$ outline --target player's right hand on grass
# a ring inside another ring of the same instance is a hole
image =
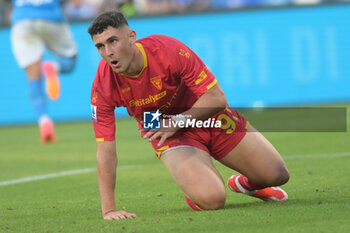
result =
[[[130,218],[135,218],[137,217],[136,214],[126,212],[126,211],[121,210],[117,211],[116,210],[114,211],[109,211],[103,215],[103,218],[106,220],[120,220]]]

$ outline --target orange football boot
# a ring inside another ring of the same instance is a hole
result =
[[[60,94],[60,83],[58,75],[57,68],[54,63],[49,61],[45,61],[44,63],[43,61],[41,68],[45,78],[46,82],[46,93],[48,97],[52,100],[56,100],[59,98]]]
[[[233,191],[238,193],[242,193],[253,197],[259,198],[265,201],[283,201],[288,200],[288,196],[286,192],[282,189],[279,187],[269,187],[257,190],[249,191],[242,187],[238,180],[238,178],[242,175],[240,174],[239,174],[231,176],[228,180],[228,187]]]
[[[44,144],[56,142],[56,137],[54,129],[54,125],[52,121],[47,117],[42,117],[44,118],[40,119],[39,125],[40,133],[40,142]]]

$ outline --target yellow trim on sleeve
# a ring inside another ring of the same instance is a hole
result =
[[[104,138],[96,138],[96,141],[99,142],[104,142]]]
[[[216,78],[212,83],[207,86],[207,90],[211,89],[217,82]]]
[[[247,121],[245,128],[247,131],[250,125],[249,121]]]

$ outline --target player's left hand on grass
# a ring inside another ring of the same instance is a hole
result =
[[[135,218],[137,217],[136,214],[125,212],[127,211],[119,210],[120,211],[114,210],[116,211],[110,211],[104,214],[103,217],[106,220],[119,220],[131,218]]]

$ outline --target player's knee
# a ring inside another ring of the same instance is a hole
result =
[[[282,185],[288,182],[288,181],[290,177],[290,175],[288,169],[287,170],[286,166],[284,166],[280,169],[279,174],[279,184],[277,185]]]
[[[271,171],[267,176],[265,182],[267,186],[279,186],[284,184],[288,182],[289,178],[289,174],[288,170],[284,164],[282,164]]]
[[[250,178],[253,182],[257,184],[265,187],[274,186],[279,186],[284,184],[288,182],[289,178],[289,173],[284,163],[281,163],[277,165],[266,170],[255,179],[254,178]]]
[[[75,68],[76,60],[76,56],[72,57],[59,57],[58,60],[59,68],[61,73],[67,73],[71,72]]]
[[[215,210],[224,208],[225,203],[226,199],[226,194],[221,192],[218,192],[214,193],[208,193],[202,197],[198,200],[198,205],[204,210]]]

